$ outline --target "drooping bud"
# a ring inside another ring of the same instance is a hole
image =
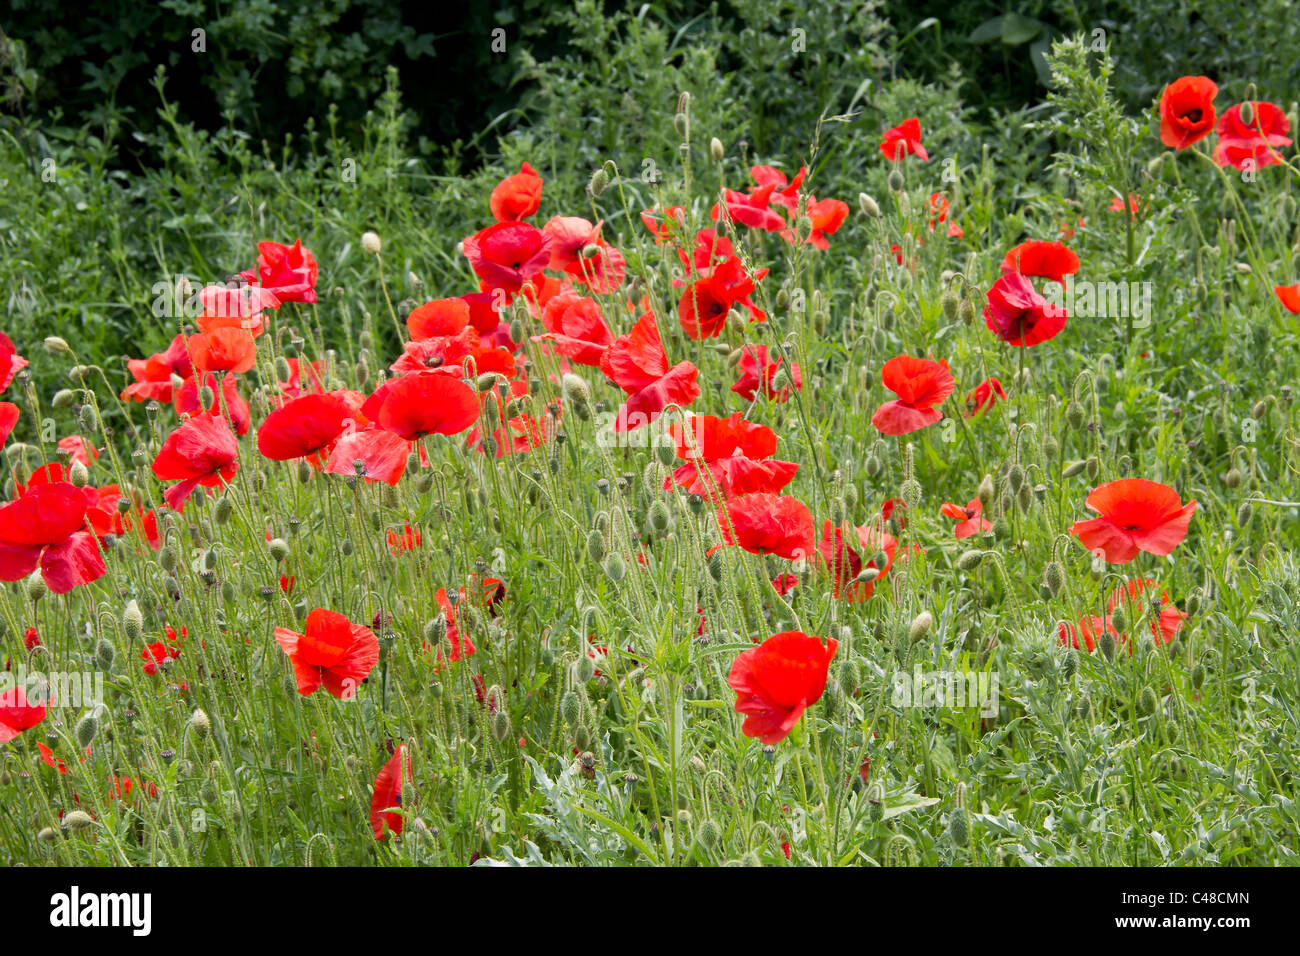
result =
[[[79,746],[83,749],[90,747],[98,733],[99,726],[98,719],[92,714],[87,714],[79,720],[74,729],[74,734]]]

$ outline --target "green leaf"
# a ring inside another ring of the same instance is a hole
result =
[[[1039,21],[1029,18],[1017,13],[1012,12],[1005,15],[1002,22],[1001,37],[1004,44],[1015,46],[1028,42],[1038,35],[1043,28],[1043,24]]]
[[[975,29],[967,38],[967,42],[974,43],[983,43],[1000,38],[1003,34],[1003,16],[998,16],[986,21]]]

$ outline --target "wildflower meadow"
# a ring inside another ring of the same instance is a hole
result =
[[[589,42],[567,60],[538,61],[508,22],[466,39],[526,71],[545,103],[455,153],[421,154],[395,69],[382,70],[362,117],[312,116],[296,139],[257,142],[240,110],[188,116],[167,93],[174,63],[151,74],[154,124],[106,106],[76,130],[37,112],[7,114],[0,202],[2,493],[0,543],[0,856],[8,867],[533,867],[1286,866],[1298,861],[1300,729],[1300,163],[1295,148],[1300,77],[1198,62],[1191,46],[1147,88],[1120,84],[1142,38],[1120,24],[997,17],[1006,51],[1031,27],[1041,84],[1023,109],[967,110],[958,80],[907,75],[902,66],[941,21],[905,38],[882,3],[863,4],[834,48],[793,6],[751,23],[748,50],[769,49],[784,98],[662,16],[581,3]],[[4,59],[20,87],[44,37],[11,35]],[[131,128],[146,158],[126,162]]]

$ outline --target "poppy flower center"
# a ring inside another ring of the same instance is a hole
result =
[[[1195,108],[1184,114],[1184,118],[1189,122],[1195,124],[1201,121],[1203,114],[1202,110],[1199,108]]]

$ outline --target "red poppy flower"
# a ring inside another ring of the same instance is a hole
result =
[[[989,410],[998,400],[1007,401],[1007,395],[999,379],[991,378],[983,381],[971,392],[965,397],[965,417],[969,419],[984,411]]]
[[[901,124],[886,131],[880,144],[880,151],[890,162],[897,162],[908,156],[915,155],[923,161],[928,161],[928,154],[921,143],[921,126],[918,118],[910,118]]]
[[[199,333],[189,338],[188,346],[196,372],[216,372],[225,371],[241,373],[251,370],[256,363],[256,344],[252,335],[241,328],[218,328],[211,332]]]
[[[545,420],[525,413],[508,417],[508,403],[520,396],[527,394],[527,382],[522,379],[511,383],[509,396],[504,398],[494,391],[483,396],[484,402],[494,402],[499,410],[498,419],[500,423],[491,436],[495,446],[495,457],[503,458],[513,454],[528,453],[548,442]],[[486,452],[481,428],[476,425],[467,438],[467,443],[471,448]],[[558,418],[561,410],[561,399],[555,399],[549,406]]]
[[[86,529],[86,516],[89,500],[95,494],[62,481],[30,485],[18,499],[0,507],[0,580],[15,581],[27,576],[39,567],[43,579],[53,593],[65,594],[77,586],[95,581],[107,571],[94,534]]]
[[[1055,337],[1066,325],[1068,314],[1064,308],[1050,303],[1035,290],[1030,280],[1020,273],[1009,273],[998,279],[988,293],[988,302],[984,311],[987,328],[1007,344],[1018,347],[1031,347]]]
[[[1070,529],[1090,552],[1101,552],[1109,563],[1126,563],[1133,560],[1141,550],[1156,555],[1168,555],[1185,538],[1190,520],[1197,507],[1195,499],[1183,506],[1175,489],[1160,483],[1143,479],[1123,479],[1102,485],[1092,491],[1086,500],[1087,507],[1099,514],[1098,518],[1074,523]]]
[[[822,536],[817,545],[817,553],[823,565],[831,572],[833,584],[833,598],[859,604],[872,596],[875,586],[883,583],[891,568],[897,552],[897,541],[890,535],[874,525],[852,527],[845,523],[838,527],[826,520],[823,525]],[[857,580],[868,567],[878,572],[872,580]],[[855,540],[856,548],[845,539]]]
[[[105,802],[109,803],[116,800],[129,805],[133,802],[133,791],[137,786],[131,777],[118,777],[114,775],[110,779],[110,784]],[[152,798],[158,797],[158,790],[155,784],[151,782],[144,782],[138,788]]]
[[[204,385],[212,391],[212,399],[208,407],[204,408],[202,404],[198,376],[187,379],[174,391],[173,406],[179,416],[185,416],[204,411],[223,415],[238,435],[247,434],[251,427],[251,412],[248,404],[239,393],[238,379],[233,375],[222,376],[218,382],[218,375],[207,373],[204,378]]]
[[[68,455],[70,462],[78,462],[88,467],[99,458],[101,453],[89,442],[81,436],[70,436],[59,440],[57,446],[60,451]],[[0,412],[0,431],[3,431],[3,416]]]
[[[163,494],[167,504],[181,513],[186,502],[197,486],[216,487],[229,482],[238,470],[237,456],[238,448],[237,440],[224,418],[211,412],[192,416],[168,436],[153,464],[154,476],[163,481],[178,480],[178,484],[169,487]]]
[[[693,363],[685,361],[670,367],[653,312],[646,311],[628,333],[618,338],[601,357],[601,368],[605,375],[629,396],[619,411],[614,427],[615,432],[627,432],[654,422],[669,404],[686,407],[699,397],[700,391],[697,381],[698,371]]]
[[[1029,240],[1013,247],[1005,256],[1001,266],[1004,275],[1018,273],[1030,277],[1042,277],[1062,284],[1065,276],[1077,273],[1081,265],[1078,256],[1061,242]]]
[[[1289,312],[1293,313],[1300,314],[1300,284],[1289,286],[1276,286],[1274,290],[1276,295],[1281,303]]]
[[[614,335],[603,318],[598,302],[573,292],[566,292],[555,296],[547,302],[542,312],[542,320],[548,334],[531,337],[533,342],[550,341],[559,353],[579,364],[598,367],[604,351],[614,340]]]
[[[498,222],[504,222],[524,219],[536,213],[539,207],[543,188],[543,180],[528,162],[524,162],[519,173],[506,177],[492,191],[489,202],[491,213]]]
[[[899,435],[913,432],[941,420],[943,416],[934,406],[942,404],[955,389],[955,382],[948,369],[946,360],[932,361],[901,354],[887,362],[882,370],[882,379],[886,388],[898,395],[898,399],[883,404],[872,417],[872,422],[880,432],[890,435]]]
[[[685,210],[683,206],[673,206],[665,210],[650,209],[644,210],[640,213],[641,220],[646,227],[656,238],[656,244],[661,245],[675,238],[685,226]]]
[[[556,216],[546,223],[542,231],[549,241],[550,254],[549,269],[563,271],[578,261],[582,251],[586,246],[596,243],[600,236],[600,222],[594,225],[583,217]]]
[[[369,427],[342,435],[334,444],[323,470],[327,473],[349,475],[358,475],[356,462],[361,461],[360,476],[373,481],[382,481],[395,487],[403,475],[412,446],[410,441],[382,428]]]
[[[1135,192],[1129,195],[1128,209],[1131,218],[1136,220],[1139,216],[1142,204],[1140,193]],[[1115,196],[1108,207],[1108,211],[1119,212],[1125,212],[1125,204],[1120,196]]]
[[[760,229],[771,232],[778,232],[786,227],[785,219],[769,207],[775,184],[759,187],[746,194],[723,188],[723,199],[727,217],[733,221],[751,228]],[[710,218],[717,221],[720,216],[720,204],[715,203],[710,211]]]
[[[978,497],[963,507],[946,501],[940,508],[941,514],[958,522],[954,529],[955,537],[959,539],[970,537],[978,533],[991,530],[993,524],[982,517],[982,505]]]
[[[164,403],[171,403],[173,390],[172,375],[186,380],[193,375],[193,368],[188,349],[186,337],[179,333],[164,352],[155,354],[146,359],[129,359],[127,366],[135,381],[123,390],[121,399],[145,402],[155,400]]]
[[[802,390],[801,365],[792,362],[789,367],[788,382],[779,388],[774,388],[774,379],[784,362],[784,358],[779,358],[774,362],[769,359],[769,348],[765,345],[746,345],[742,350],[738,367],[739,377],[730,390],[751,402],[760,389],[769,401],[782,403],[788,400],[793,390]]]
[[[379,841],[387,840],[389,833],[400,836],[403,829],[404,817],[393,808],[401,809],[404,785],[411,780],[410,758],[402,745],[398,745],[392,756],[385,764],[377,776],[373,790],[370,811],[370,821],[374,838]]]
[[[510,293],[517,292],[523,284],[539,274],[548,266],[550,258],[549,240],[542,232],[530,225],[517,221],[497,222],[463,241],[463,250],[474,272],[493,289],[503,289]]]
[[[168,626],[166,633],[166,640],[148,644],[143,647],[140,653],[140,658],[145,662],[143,666],[144,674],[152,676],[158,672],[160,665],[179,657],[180,651],[179,644],[174,630]]]
[[[904,529],[908,526],[908,519],[906,514],[907,506],[901,499],[891,498],[883,501],[879,512],[885,522],[889,522],[892,518],[897,517],[899,530]]]
[[[429,301],[414,309],[407,318],[407,325],[413,340],[418,340],[440,336],[454,336],[461,332],[470,322],[470,308],[463,298],[455,297]]]
[[[381,427],[407,440],[414,440],[430,434],[450,435],[465,431],[476,421],[479,411],[479,405],[475,391],[460,379],[433,371],[404,375],[383,385],[363,404],[362,413]]]
[[[626,260],[621,252],[598,237],[595,242],[584,248],[585,254],[581,255],[565,267],[564,271],[572,280],[586,285],[589,290],[597,294],[608,294],[618,289],[626,275]]]
[[[0,743],[6,743],[15,739],[18,735],[43,721],[47,713],[47,708],[42,704],[33,704],[29,702],[20,683],[0,692]]]
[[[9,386],[18,372],[29,365],[28,360],[18,354],[15,346],[11,339],[4,333],[0,331],[0,393],[4,392]]]
[[[0,402],[0,446],[4,445],[20,417],[20,410],[16,404],[9,402]]]
[[[797,211],[799,192],[807,174],[806,167],[801,167],[793,180],[788,182],[785,173],[775,167],[763,165],[755,165],[750,168],[751,175],[759,186],[773,186],[774,190],[771,195],[771,201],[783,207],[789,212]]]
[[[296,576],[281,575],[279,581],[279,585],[283,593],[287,596],[291,596],[295,586],[296,580]]]
[[[219,328],[239,328],[257,337],[265,331],[264,309],[279,309],[281,302],[273,293],[255,286],[242,286],[210,285],[202,288],[198,294],[203,309],[196,319],[196,325],[201,332],[209,332]]]
[[[303,248],[299,238],[292,247],[270,241],[263,241],[258,244],[259,256],[257,271],[241,272],[241,278],[250,283],[259,284],[261,289],[272,294],[280,303],[291,302],[316,303],[317,262],[311,252]]]
[[[355,425],[357,410],[344,398],[328,393],[306,395],[288,402],[280,408],[269,413],[258,432],[257,441],[258,450],[266,458],[278,461],[286,461],[304,457],[318,469],[328,456],[335,442],[347,431]]]
[[[729,418],[701,415],[692,416],[687,427],[677,424],[670,427],[669,434],[675,443],[677,456],[687,461],[664,480],[664,490],[677,485],[717,503],[712,488],[700,472],[699,465],[703,464],[722,498],[762,492],[776,493],[788,485],[798,471],[798,464],[780,461],[764,461],[776,452],[777,437],[770,428],[742,420],[739,412]]]
[[[1161,140],[1165,146],[1179,150],[1184,149],[1208,135],[1214,127],[1216,115],[1213,100],[1217,93],[1217,85],[1208,78],[1201,76],[1185,76],[1168,85],[1162,93],[1159,109],[1161,122]]]
[[[418,530],[408,524],[404,526],[404,531],[400,533],[393,529],[388,529],[387,534],[388,547],[393,554],[398,554],[418,548],[421,544],[421,536]]]
[[[24,633],[24,646],[26,650],[31,650],[38,646],[42,645],[37,629],[34,627],[28,627]]]
[[[849,207],[844,201],[833,199],[811,201],[806,208],[806,214],[809,218],[812,226],[807,242],[822,250],[829,249],[828,235],[834,234],[848,217]]]
[[[1274,104],[1266,102],[1252,102],[1251,123],[1246,123],[1242,116],[1243,103],[1233,107],[1219,118],[1216,128],[1218,139],[1212,158],[1221,166],[1231,166],[1239,170],[1256,169],[1283,162],[1277,149],[1291,145],[1292,140],[1285,135],[1291,127],[1284,111]]]
[[[350,699],[378,661],[379,653],[378,639],[370,628],[352,623],[346,616],[337,612],[318,608],[308,613],[304,635],[282,627],[275,627],[274,638],[291,660],[299,693],[305,697],[323,686],[328,694],[340,699]]]
[[[1101,636],[1105,632],[1113,632],[1109,618],[1105,619],[1091,615],[1081,618],[1077,627],[1061,621],[1058,626],[1058,640],[1064,646],[1068,646],[1078,649],[1085,649],[1089,653],[1093,653]]]
[[[740,654],[731,667],[728,682],[737,695],[734,711],[747,715],[741,730],[747,736],[760,738],[764,744],[775,744],[785,739],[808,707],[820,700],[825,690],[829,665],[837,650],[838,642],[831,638],[824,643],[821,638],[794,631],[787,631],[772,636],[756,647]]]
[[[806,559],[814,550],[815,545],[812,515],[807,506],[796,498],[769,493],[755,493],[732,498],[719,506],[717,515],[725,545],[735,545],[753,554],[772,554],[792,560]]]
[[[1142,619],[1149,616],[1148,626],[1156,643],[1171,644],[1181,628],[1186,615],[1173,605],[1167,592],[1162,589],[1156,594],[1158,583],[1150,579],[1132,579],[1113,591],[1107,601],[1107,611],[1110,616],[1123,601],[1132,623],[1130,629]],[[1127,634],[1117,636],[1120,642],[1127,640]],[[1144,592],[1149,592],[1146,599],[1138,600]]]
[[[727,316],[733,301],[719,290],[714,280],[707,278],[692,282],[679,300],[678,313],[680,323],[687,336],[694,341],[720,336],[724,329]]]

